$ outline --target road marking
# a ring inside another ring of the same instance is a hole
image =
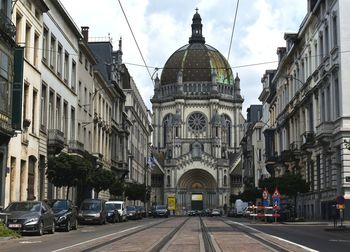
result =
[[[233,223],[241,226],[252,230],[253,231],[260,233],[263,233],[270,236],[271,237],[277,239],[281,241],[283,241],[292,245],[294,245],[311,252],[318,252],[318,250],[315,250],[300,244],[296,243],[293,242],[276,236],[272,235],[266,233],[251,227],[238,222],[230,221]]]
[[[30,241],[26,240],[28,241],[21,241],[18,243],[23,244],[29,244],[40,243],[43,241]]]
[[[332,242],[350,242],[350,240],[342,240],[341,240],[332,239],[328,241]]]
[[[140,225],[138,226],[137,226],[127,229],[117,232],[113,233],[103,236],[92,239],[82,242],[69,246],[61,248],[57,250],[53,250],[52,252],[57,252],[62,251],[73,248],[77,246],[78,246],[101,239],[118,234],[133,230],[142,227],[146,225]]]

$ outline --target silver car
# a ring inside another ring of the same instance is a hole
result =
[[[55,223],[54,214],[52,210],[45,202],[39,201],[24,201],[22,202],[14,202],[10,203],[8,207],[3,211],[8,217],[6,226],[10,229],[17,230],[23,233],[35,233],[39,235],[43,235],[46,230],[49,233],[55,233]]]

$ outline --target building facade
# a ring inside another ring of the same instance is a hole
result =
[[[299,216],[309,219],[327,219],[331,217],[331,207],[338,195],[342,195],[346,198],[350,198],[350,170],[348,162],[350,152],[345,142],[349,140],[349,102],[347,98],[350,92],[347,84],[350,77],[348,70],[350,57],[346,52],[348,44],[350,18],[347,13],[350,9],[350,1],[338,0],[308,0],[308,12],[297,33],[285,33],[286,47],[277,48],[279,63],[276,72],[265,73],[266,80],[263,84],[267,95],[265,100],[268,104],[270,119],[269,123],[270,128],[265,130],[266,142],[266,163],[272,176],[279,176],[287,172],[300,173],[310,186],[310,192],[298,195],[297,206],[297,212]],[[345,210],[345,217],[349,219],[349,213]]]
[[[39,166],[39,158],[38,154],[39,144],[39,124],[40,106],[39,95],[41,87],[41,65],[42,67],[40,45],[42,40],[43,28],[43,13],[48,12],[48,6],[42,1],[29,1],[19,1],[14,5],[12,18],[16,26],[16,41],[17,45],[24,47],[24,67],[23,72],[24,80],[22,94],[22,132],[13,137],[9,144],[9,156],[7,162],[7,167],[9,167],[9,175],[6,180],[6,197],[5,202],[6,206],[10,202],[31,199],[38,197],[40,193],[39,186],[42,180],[41,173]]]
[[[8,152],[8,144],[10,140],[15,134],[14,129],[21,130],[21,119],[17,121],[17,127],[13,129],[14,121],[12,110],[13,101],[12,96],[15,79],[14,71],[16,40],[15,41],[16,33],[16,29],[14,24],[11,20],[12,1],[8,0],[0,1],[0,65],[1,69],[0,74],[0,148],[0,206],[5,206],[6,184],[6,178],[8,174],[7,164]],[[21,99],[18,99],[20,103],[16,105],[21,109]],[[18,83],[20,88],[23,80]],[[20,94],[17,98],[21,98]]]
[[[228,206],[230,195],[233,191],[240,189],[234,181],[241,178],[241,169],[236,169],[240,162],[240,141],[242,134],[239,126],[242,122],[241,112],[243,100],[240,93],[240,81],[238,76],[234,77],[230,65],[220,52],[211,46],[206,44],[202,32],[201,18],[197,11],[193,16],[192,33],[188,44],[175,51],[167,61],[162,71],[160,80],[156,77],[154,95],[151,100],[153,109],[153,151],[164,170],[163,175],[152,176],[152,179],[162,180],[157,194],[153,192],[157,203],[165,203],[168,196],[176,196],[177,209],[198,209]]]

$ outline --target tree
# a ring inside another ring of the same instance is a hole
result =
[[[98,198],[98,195],[100,191],[109,189],[115,182],[115,177],[112,171],[106,169],[100,168],[96,169],[94,169],[89,175],[87,186],[94,190],[96,194],[96,198]]]
[[[115,182],[109,187],[109,191],[111,195],[116,196],[123,196],[123,194],[125,190],[125,185],[123,181],[119,180],[115,180]]]
[[[125,194],[128,198],[130,200],[134,200],[132,201],[139,200],[140,200],[144,202],[146,198],[146,201],[150,199],[148,198],[147,200],[147,192],[146,187],[144,184],[140,184],[134,183],[136,184],[128,184],[128,185],[125,190]]]
[[[71,187],[83,184],[87,178],[87,174],[92,170],[92,166],[91,162],[80,156],[76,155],[70,155],[66,153],[62,152],[57,156],[51,157],[48,159],[46,175],[47,175],[48,181],[55,185],[57,187],[61,187],[66,186],[67,188],[66,198],[68,199],[69,191]]]
[[[270,193],[271,194],[274,192],[275,188],[278,188],[281,194],[289,196],[294,202],[294,209],[296,209],[296,199],[298,194],[301,193],[305,193],[309,191],[309,184],[304,180],[300,174],[295,174],[288,172],[283,175],[284,176],[278,177],[272,177],[264,179],[259,181],[259,184],[260,188],[266,188]]]

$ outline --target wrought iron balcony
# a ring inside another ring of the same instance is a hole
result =
[[[68,151],[72,153],[83,154],[85,153],[84,146],[85,145],[81,142],[76,140],[70,140],[68,146]]]
[[[51,154],[58,154],[64,147],[64,133],[61,131],[57,129],[49,129],[48,132],[48,137],[47,141],[48,153]]]
[[[16,28],[15,26],[7,15],[1,11],[0,12],[0,32],[6,35],[7,39],[12,43],[15,43]]]

